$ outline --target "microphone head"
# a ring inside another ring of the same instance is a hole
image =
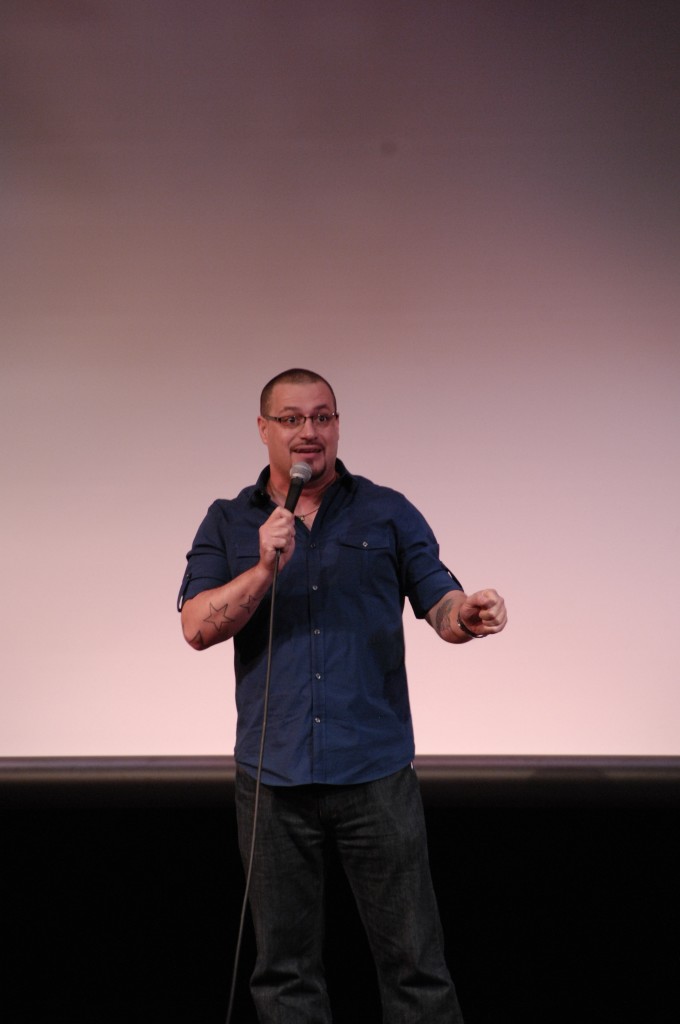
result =
[[[291,480],[296,479],[300,479],[303,485],[307,484],[311,478],[312,472],[311,468],[306,462],[300,462],[292,465],[289,473]]]

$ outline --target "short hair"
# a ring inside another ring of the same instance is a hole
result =
[[[278,383],[290,383],[294,384],[307,383],[321,383],[327,386],[332,396],[335,408],[337,412],[337,402],[333,389],[328,381],[319,374],[303,368],[292,368],[278,374],[265,385],[262,391],[260,399],[260,414],[264,416],[268,411],[273,389]]]

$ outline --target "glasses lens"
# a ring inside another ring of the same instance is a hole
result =
[[[272,417],[284,427],[291,429],[298,429],[304,425],[308,418],[314,426],[318,428],[323,428],[331,426],[336,414],[328,413],[320,413],[307,417],[297,414],[293,414],[282,417]]]

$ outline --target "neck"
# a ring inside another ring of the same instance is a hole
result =
[[[333,471],[328,479],[310,480],[303,489],[296,510],[297,515],[307,515],[312,508],[317,507],[321,503],[323,496],[328,488],[337,478],[337,472]],[[276,504],[283,506],[288,492],[289,480],[281,479],[275,479],[271,473],[267,489]]]

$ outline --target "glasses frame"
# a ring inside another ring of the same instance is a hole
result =
[[[322,429],[329,428],[334,420],[339,419],[339,411],[334,412],[322,412],[304,416],[302,414],[292,413],[287,415],[281,416],[264,415],[263,418],[269,421],[277,422],[281,426],[289,430],[300,429],[308,420],[312,421],[317,428]],[[319,423],[317,418],[321,416],[327,417],[327,422]],[[296,423],[287,422],[294,419]]]

